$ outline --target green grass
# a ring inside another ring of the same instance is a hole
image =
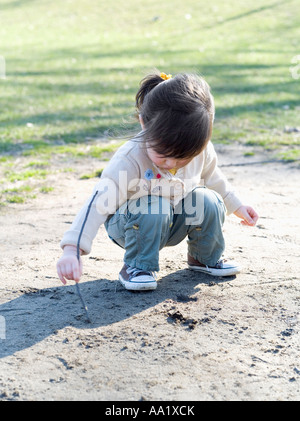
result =
[[[37,195],[33,194],[32,195],[33,187],[28,185],[22,185],[24,186],[11,188],[0,190],[0,206],[5,206],[6,203],[24,203],[27,199],[31,199],[37,197],[35,196]],[[6,199],[3,201],[1,200]]]
[[[48,193],[54,190],[54,188],[50,186],[44,186],[40,188],[40,192],[43,193]]]
[[[0,7],[0,55],[6,59],[6,79],[0,79],[0,167],[21,157],[32,157],[32,161],[51,162],[52,157],[64,155],[78,159],[90,156],[96,159],[103,158],[103,143],[122,135],[125,128],[139,130],[132,118],[134,111],[134,98],[140,80],[146,72],[155,67],[167,73],[175,74],[182,71],[196,72],[203,75],[211,85],[216,105],[216,116],[213,140],[220,143],[242,142],[252,148],[260,146],[279,156],[299,157],[300,132],[285,132],[284,127],[299,127],[299,97],[300,79],[293,78],[290,70],[292,58],[299,54],[300,20],[298,0],[256,0],[249,2],[234,0],[208,2],[204,0],[170,1],[147,0],[140,2],[135,0],[107,2],[100,0],[2,0]],[[48,170],[46,164],[34,170]]]
[[[102,167],[101,169],[91,172],[93,173],[84,174],[79,178],[81,179],[87,179],[100,177],[103,171]]]
[[[46,170],[31,170],[21,171],[16,172],[11,170],[7,170],[4,174],[7,180],[11,182],[19,181],[23,181],[28,179],[31,178],[46,178],[47,172]]]

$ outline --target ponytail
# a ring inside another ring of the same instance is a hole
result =
[[[146,95],[159,84],[163,82],[164,80],[161,76],[161,75],[158,71],[156,72],[148,75],[143,79],[142,80],[140,84],[140,88],[136,95],[136,107],[138,112],[139,112],[143,104]]]

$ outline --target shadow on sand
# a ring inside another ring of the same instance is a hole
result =
[[[12,300],[0,305],[0,318],[5,321],[5,338],[0,339],[0,358],[12,355],[16,352],[30,347],[67,326],[72,326],[78,329],[93,329],[119,322],[155,306],[168,299],[176,301],[189,300],[190,297],[198,292],[201,285],[217,285],[231,280],[236,277],[220,278],[212,278],[207,275],[197,273],[187,270],[180,270],[162,278],[158,282],[158,287],[155,291],[141,292],[136,293],[125,290],[119,283],[104,279],[80,283],[80,289],[88,307],[90,317],[92,323],[88,323],[79,297],[76,291],[75,285],[55,287],[42,289],[29,288],[21,291],[23,294]]]

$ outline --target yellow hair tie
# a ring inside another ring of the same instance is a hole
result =
[[[164,73],[161,73],[160,76],[163,80],[168,80],[172,78],[172,75],[170,74],[168,75]]]

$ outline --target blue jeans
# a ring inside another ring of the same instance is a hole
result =
[[[110,238],[125,250],[124,262],[129,266],[148,271],[159,271],[159,252],[163,247],[177,245],[187,236],[188,254],[200,262],[209,266],[215,266],[224,251],[225,245],[222,231],[226,210],[222,199],[217,193],[204,187],[198,187],[188,194],[174,209],[166,198],[154,195],[142,197],[136,200],[129,200],[120,207],[117,212],[106,221],[105,227]],[[198,205],[199,212],[194,204]]]

